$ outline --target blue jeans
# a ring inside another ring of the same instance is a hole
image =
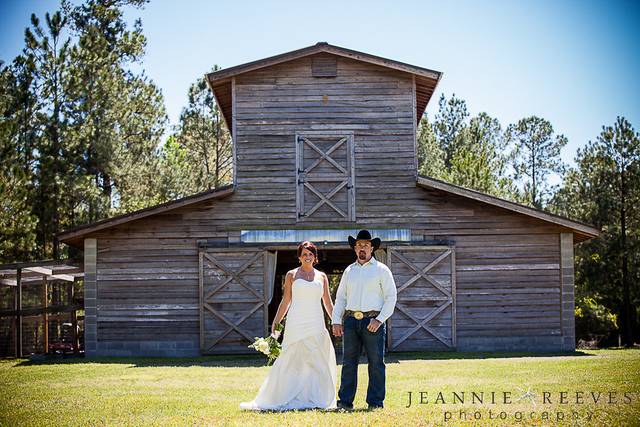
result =
[[[386,323],[383,323],[375,333],[368,331],[367,326],[372,318],[365,318],[358,320],[349,316],[344,318],[343,327],[344,331],[343,342],[343,364],[341,374],[341,383],[338,395],[338,403],[347,407],[353,407],[357,386],[357,376],[359,357],[364,346],[368,361],[368,374],[369,378],[366,401],[369,405],[382,407],[385,396],[385,373],[384,352],[386,333]]]

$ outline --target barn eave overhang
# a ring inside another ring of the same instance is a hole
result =
[[[459,186],[429,177],[423,176],[418,176],[417,181],[417,186],[422,188],[439,190],[491,205],[514,212],[536,218],[540,220],[567,228],[574,234],[574,243],[579,243],[599,236],[601,231],[591,225],[523,205],[480,192]]]
[[[84,225],[56,234],[59,241],[77,247],[82,247],[83,238],[90,234],[99,231],[140,219],[155,215],[174,209],[191,205],[212,199],[218,199],[226,197],[230,195],[234,192],[234,186],[231,184],[225,186],[192,195],[182,198],[121,215]]]

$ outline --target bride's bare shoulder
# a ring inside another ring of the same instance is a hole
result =
[[[296,273],[298,269],[297,268],[293,268],[295,269],[289,270],[286,274],[286,278],[292,279],[294,278]]]

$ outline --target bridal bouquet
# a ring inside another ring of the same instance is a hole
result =
[[[268,359],[267,367],[280,355],[281,349],[281,344],[277,341],[284,327],[281,323],[278,323],[275,328],[275,331],[269,337],[263,338],[256,337],[254,343],[247,347],[252,348],[266,355]]]

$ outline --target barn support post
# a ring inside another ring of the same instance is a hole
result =
[[[96,303],[97,299],[97,239],[93,238],[86,238],[84,241],[84,270],[85,274],[84,278],[85,296],[84,294],[85,320],[85,339],[84,343],[85,347],[85,355],[88,357],[95,356],[97,351],[97,307]]]
[[[205,348],[204,349],[205,341],[204,330],[205,326],[203,304],[204,304],[203,283],[204,279],[203,270],[204,263],[202,250],[200,250],[198,254],[199,265],[198,270],[199,296],[199,351],[201,355],[204,352]]]
[[[77,316],[77,312],[74,308],[70,314],[72,329],[73,349],[73,353],[76,354],[79,352],[78,331]],[[74,302],[75,292],[75,281],[68,283],[67,294],[67,303],[70,307]]]
[[[15,335],[15,352],[16,358],[20,358],[23,356],[22,343],[22,284],[21,277],[22,269],[18,267],[17,271],[16,284],[16,289],[14,303],[14,307],[16,311],[15,324],[16,322]]]
[[[562,343],[562,350],[567,351],[575,351],[575,308],[574,285],[574,260],[573,233],[560,233],[560,240],[561,268],[561,321]]]
[[[49,336],[48,329],[49,331],[49,326],[48,309],[47,311],[48,303],[48,286],[47,277],[43,275],[42,280],[42,304],[43,310],[42,314],[43,318],[43,353],[47,355],[49,348]]]

